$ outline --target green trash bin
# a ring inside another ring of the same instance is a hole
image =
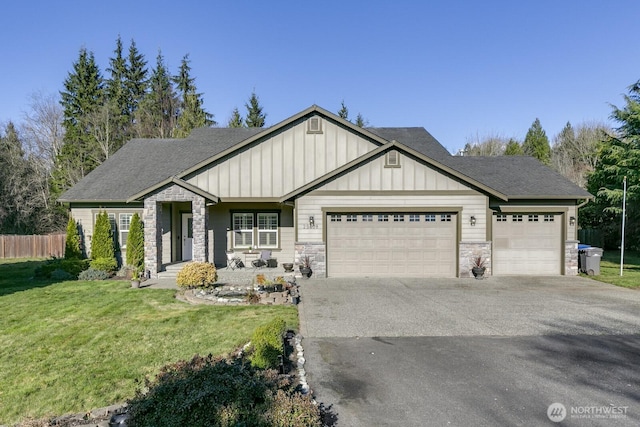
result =
[[[591,275],[600,275],[600,264],[603,253],[603,249],[595,247],[589,247],[584,250],[585,254],[584,261],[583,270],[586,274]]]

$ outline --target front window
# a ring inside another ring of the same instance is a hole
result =
[[[253,214],[249,213],[235,213],[233,216],[234,247],[252,247],[254,243],[253,236]]]
[[[235,248],[248,247],[252,248],[256,246],[263,248],[274,248],[278,247],[278,235],[279,217],[278,213],[252,213],[247,212],[243,213],[233,213],[233,244]]]
[[[128,213],[121,213],[119,216],[119,224],[120,244],[121,248],[126,248],[128,235],[130,228],[131,219],[134,214]]]
[[[258,223],[258,241],[260,247],[277,247],[278,223],[278,213],[257,213]]]

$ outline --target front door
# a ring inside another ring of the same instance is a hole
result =
[[[183,213],[182,216],[182,260],[185,261],[193,259],[193,213]]]

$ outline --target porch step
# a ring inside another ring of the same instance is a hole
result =
[[[175,279],[180,270],[188,263],[184,262],[177,262],[179,263],[168,264],[164,266],[164,271],[158,272],[158,279]]]

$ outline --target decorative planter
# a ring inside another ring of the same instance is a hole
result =
[[[308,278],[312,275],[312,271],[311,268],[307,267],[300,266],[300,272],[303,277]]]
[[[285,272],[293,272],[293,263],[282,263],[282,265],[284,269]]]
[[[476,279],[483,279],[486,268],[487,267],[473,267],[472,269],[472,273]]]
[[[131,279],[131,287],[134,288],[139,288],[140,286],[140,280]]]

